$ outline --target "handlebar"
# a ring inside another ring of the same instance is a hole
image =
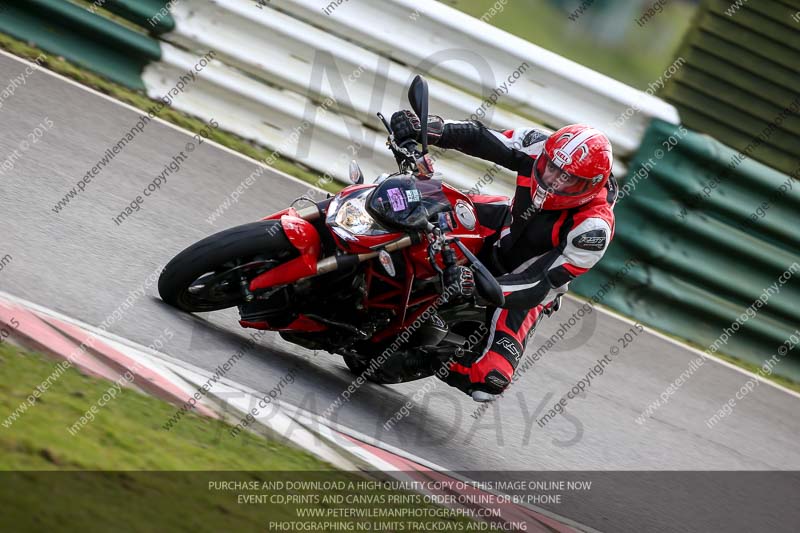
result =
[[[416,140],[408,139],[398,144],[390,124],[381,112],[377,113],[388,133],[387,145],[394,155],[401,172],[414,172],[419,179],[429,179],[433,173],[433,162],[428,153],[428,116],[429,94],[428,85],[424,78],[418,75],[414,79],[409,87],[408,98],[413,110],[421,120],[420,140],[422,145],[422,151],[418,150]],[[493,305],[500,307],[506,302],[501,286],[479,259],[456,238],[446,239],[441,228],[436,227],[428,221],[427,233],[434,236],[428,248],[429,259],[433,268],[441,274],[441,270],[436,263],[436,252],[441,253],[445,269],[456,264],[456,255],[449,243],[455,242],[470,263],[475,275],[477,289],[479,294]]]
[[[416,155],[421,155],[417,148],[417,142],[412,139],[408,139],[398,146],[406,150],[411,154]]]
[[[475,255],[456,237],[450,240],[455,243],[469,261],[475,275],[476,286],[480,295],[495,307],[502,307],[505,302],[504,294],[499,283],[495,278]],[[454,254],[449,246],[445,246]]]
[[[496,307],[502,307],[505,302],[503,290],[499,283],[480,260],[456,237],[450,238],[445,238],[440,228],[428,223],[427,234],[434,236],[428,248],[429,259],[433,269],[442,275],[444,271],[437,266],[435,255],[437,251],[441,254],[445,270],[457,264],[456,254],[450,243],[455,243],[467,259],[475,276],[476,287],[479,295],[492,305]]]
[[[401,144],[397,143],[391,126],[382,113],[377,113],[388,133],[387,145],[395,157],[401,172],[413,172],[421,179],[429,179],[433,172],[433,162],[425,150],[422,151],[418,150],[416,141],[412,139],[407,139]]]

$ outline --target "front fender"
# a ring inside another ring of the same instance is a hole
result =
[[[312,275],[316,274],[318,261],[321,249],[320,235],[311,223],[294,215],[285,214],[280,217],[280,226],[289,242],[299,251],[299,256],[260,275],[253,279],[250,284],[251,291],[287,284]]]
[[[293,207],[288,207],[276,212],[261,219],[264,220],[277,220],[281,219],[285,215],[293,216],[297,216],[297,210]]]

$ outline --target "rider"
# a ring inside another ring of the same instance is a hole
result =
[[[443,380],[480,401],[490,401],[507,387],[541,315],[557,310],[559,296],[566,292],[568,283],[594,266],[602,257],[614,234],[613,208],[617,194],[617,184],[611,173],[613,160],[611,143],[603,132],[585,125],[569,125],[549,135],[533,128],[499,131],[491,130],[478,121],[445,121],[439,116],[428,116],[429,143],[442,148],[453,148],[469,155],[491,161],[517,173],[515,198],[473,196],[480,220],[496,232],[486,240],[480,257],[496,277],[505,295],[504,307],[490,310],[487,345],[481,354],[452,362]],[[397,142],[417,141],[421,130],[419,118],[411,110],[393,113],[391,124]],[[455,266],[445,272],[445,284],[470,297],[474,287],[472,272],[465,266]]]

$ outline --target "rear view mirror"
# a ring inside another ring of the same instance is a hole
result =
[[[428,139],[427,124],[429,96],[429,92],[427,83],[425,79],[417,75],[412,82],[408,92],[408,97],[412,108],[419,118],[421,123],[420,142],[422,146],[422,152],[424,156],[428,151]]]

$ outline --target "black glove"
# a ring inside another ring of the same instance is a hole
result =
[[[475,284],[473,272],[469,267],[455,265],[448,268],[444,271],[444,286],[445,294],[449,296],[454,296],[458,298],[469,298],[475,293]]]
[[[412,140],[416,142],[419,141],[419,134],[421,130],[421,125],[420,120],[414,112],[410,110],[401,110],[393,114],[390,121],[390,125],[395,136],[395,139],[398,145],[403,145],[405,141]],[[429,144],[435,145],[438,141],[442,134],[444,129],[444,121],[441,117],[433,115],[428,115],[428,132]]]
[[[417,141],[421,127],[420,120],[414,112],[409,110],[402,110],[394,113],[391,118],[390,124],[394,134],[396,142],[400,145],[409,140]]]

